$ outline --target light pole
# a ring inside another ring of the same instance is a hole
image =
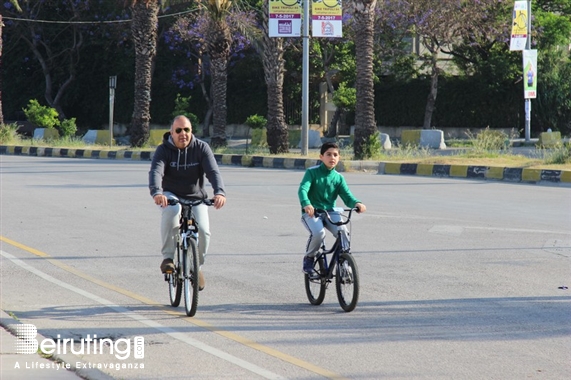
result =
[[[117,80],[117,76],[110,76],[109,79],[109,135],[109,142],[110,148],[113,144],[113,120],[114,102],[115,92]]]
[[[301,148],[301,155],[305,157],[308,153],[308,143],[309,125],[308,121],[309,117],[309,45],[309,0],[305,0],[303,3],[303,41],[302,52],[303,50],[302,59],[302,105]]]
[[[525,142],[528,143],[530,142],[531,118],[531,99],[526,96],[525,103],[525,111],[526,115],[525,126]],[[527,31],[526,50],[531,50],[531,0],[527,0],[528,19],[527,26]]]

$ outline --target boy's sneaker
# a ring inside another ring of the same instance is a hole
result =
[[[307,273],[308,274],[312,274],[313,272],[314,262],[314,258],[312,257],[305,256],[303,262],[303,272]]]
[[[170,273],[174,272],[175,268],[174,263],[172,259],[164,259],[161,264],[160,267],[162,273]]]

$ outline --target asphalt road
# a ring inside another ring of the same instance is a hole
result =
[[[564,379],[571,373],[571,298],[569,293],[571,245],[571,192],[569,188],[459,179],[343,173],[353,192],[367,205],[368,213],[356,216],[352,225],[352,248],[361,274],[361,296],[357,308],[351,314],[341,311],[332,285],[322,306],[307,303],[301,270],[303,249],[307,236],[301,224],[296,192],[303,171],[221,166],[229,198],[223,210],[211,210],[212,245],[204,267],[207,281],[195,318],[186,318],[183,308],[168,307],[167,287],[159,270],[159,212],[147,192],[148,162],[0,156],[1,214],[1,308],[25,323],[35,325],[43,337],[79,340],[95,334],[113,343],[122,340],[121,350],[138,335],[144,338],[144,359],[119,359],[119,352],[98,354],[84,352],[77,356],[86,363],[106,365],[101,371],[117,379],[315,379],[324,378],[373,379]],[[138,364],[138,369],[115,369],[125,363]]]

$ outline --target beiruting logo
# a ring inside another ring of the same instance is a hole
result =
[[[86,338],[82,338],[79,340],[66,338],[62,340],[58,333],[56,340],[47,338],[40,342],[36,339],[37,335],[37,329],[35,325],[31,324],[21,324],[16,327],[16,352],[19,354],[34,354],[39,350],[43,353],[48,355],[69,353],[79,355],[92,354],[113,355],[119,360],[125,360],[131,357],[132,352],[134,359],[144,359],[144,337],[139,336],[133,337],[133,342],[129,339],[121,338],[114,341],[108,338],[98,339],[95,333],[92,338],[89,333]]]

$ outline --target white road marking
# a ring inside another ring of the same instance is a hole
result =
[[[279,375],[222,351],[203,343],[173,329],[162,325],[152,320],[142,317],[119,305],[114,304],[110,301],[57,279],[27,264],[9,253],[0,250],[0,255],[11,261],[15,264],[45,280],[90,299],[143,324],[160,331],[178,340],[187,344],[247,370],[268,379],[285,379]]]

